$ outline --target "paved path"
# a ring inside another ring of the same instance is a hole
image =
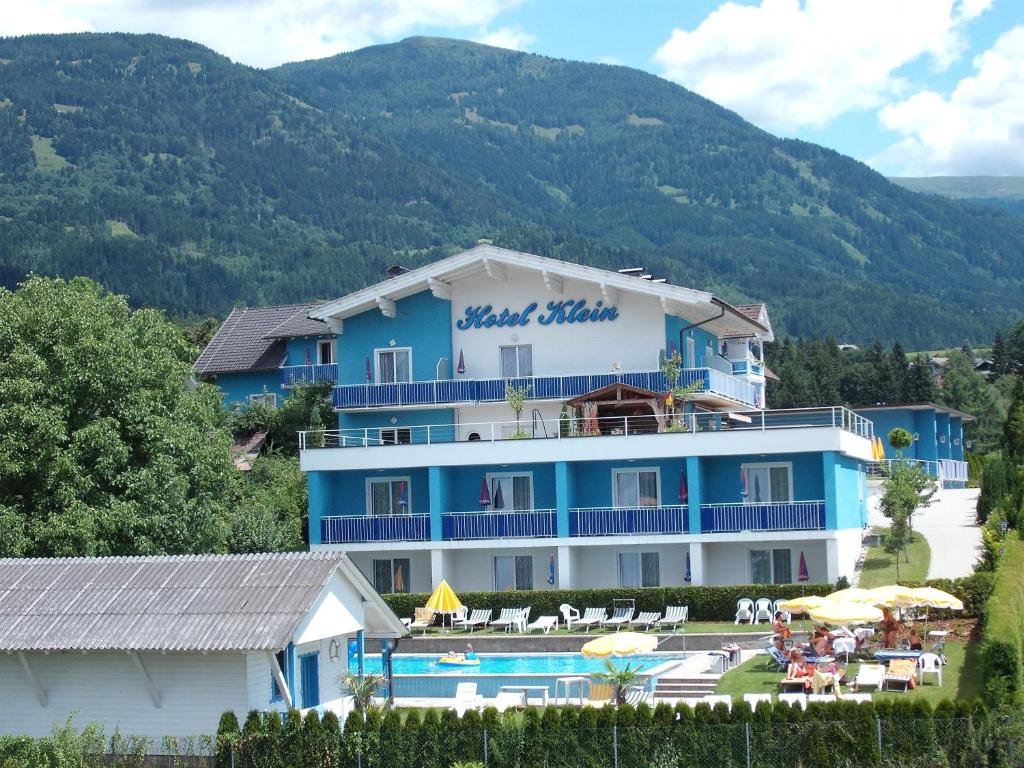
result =
[[[914,517],[914,528],[925,536],[931,551],[928,578],[956,578],[971,574],[983,547],[981,531],[976,522],[975,512],[979,489],[945,489],[929,507],[917,512]],[[877,497],[871,496],[869,523],[873,526],[888,526],[888,521],[877,511]]]

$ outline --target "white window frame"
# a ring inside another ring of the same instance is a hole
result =
[[[530,586],[523,591],[535,589],[535,571],[536,565],[533,554],[527,554],[514,553],[510,554],[492,555],[491,571],[492,579],[492,591],[500,591],[497,583],[496,562],[499,557],[510,557],[513,561],[513,577],[516,574],[515,561],[517,557],[526,557],[530,558]],[[520,591],[519,585],[514,585],[515,591]]]
[[[391,579],[392,594],[406,594],[411,592],[411,575],[412,558],[408,555],[400,557],[392,557],[384,555],[379,557],[375,556],[371,558],[371,571],[370,578],[375,590],[377,591],[376,576],[376,565],[378,561],[389,563],[389,571]],[[408,578],[410,583],[406,583],[406,591],[399,593],[394,592],[394,561],[398,559],[406,560],[408,563]]]
[[[787,469],[788,475],[788,480],[789,498],[785,500],[773,501],[768,503],[793,503],[795,499],[795,491],[793,479],[793,462],[758,462],[754,463],[742,463],[741,468],[748,471],[748,494],[743,504],[753,504],[756,502],[750,501],[752,493],[752,485],[749,473],[749,469],[769,469],[769,478],[771,468],[783,467]]]
[[[387,445],[412,444],[412,427],[381,427],[379,430],[380,445]],[[409,434],[409,441],[405,443],[398,441],[398,433],[401,431],[407,431]],[[394,433],[394,442],[385,442],[385,433]]]
[[[617,476],[620,474],[636,474],[642,472],[654,472],[656,476],[656,481],[657,505],[651,509],[663,506],[663,499],[660,467],[654,466],[644,466],[642,467],[617,467],[612,469],[611,476],[611,490],[612,508],[621,509],[631,509],[635,507],[627,507],[618,503],[617,492]],[[637,497],[639,500],[639,480],[637,477],[638,489]]]
[[[531,378],[534,376],[533,367],[533,343],[513,343],[511,344],[503,344],[499,345],[498,350],[499,355],[498,366],[500,377],[505,379],[516,378]],[[516,348],[516,373],[512,376],[507,376],[502,369],[502,351],[507,348]],[[530,362],[531,374],[522,374],[520,370],[520,363],[519,348],[528,347],[530,351]]]
[[[405,480],[406,484],[408,496],[408,501],[405,511],[393,512],[391,516],[411,515],[413,506],[411,476],[377,476],[365,478],[365,499],[366,515],[369,517],[385,517],[373,514],[372,495],[372,484],[387,482],[392,483]]]
[[[656,550],[628,550],[616,552],[617,581],[619,588],[646,588],[643,584],[643,558],[644,554],[656,556],[657,562],[657,584],[651,585],[647,585],[647,587],[659,587],[663,586],[661,580],[661,564],[660,551]],[[640,584],[627,586],[622,583],[622,556],[636,555],[639,561]]]
[[[410,383],[414,381],[412,347],[397,347],[374,348],[374,382],[378,384],[403,383]],[[380,376],[380,353],[399,352],[402,351],[408,352],[408,357],[409,379],[406,381],[382,382]]]
[[[277,394],[272,392],[263,392],[265,393],[251,394],[248,395],[248,400],[251,406],[262,403],[277,408]]]
[[[530,484],[530,504],[527,510],[532,510],[536,509],[535,502],[535,495],[534,474],[531,470],[524,472],[489,472],[484,475],[493,501],[493,487],[492,478],[502,478],[507,477],[511,478],[518,477],[525,477],[529,478]],[[506,509],[498,511],[507,512],[513,512],[517,510],[509,509],[506,505]]]
[[[770,546],[771,542],[766,542],[761,546],[750,546],[747,550],[747,560],[749,583],[754,584],[753,567],[751,560],[751,553],[754,551],[767,551],[769,554],[769,563],[771,571],[769,585],[787,584],[791,584],[795,583],[793,549],[792,547],[780,547]],[[788,581],[778,583],[775,579],[775,568],[774,553],[777,549],[790,552],[790,572],[788,575]]]
[[[696,342],[692,335],[688,335],[685,339],[685,350],[683,364],[684,369],[688,368],[692,369],[697,368],[696,353]]]
[[[317,341],[317,365],[333,364],[337,363],[337,352],[336,343],[334,340],[326,339],[321,339]],[[331,360],[329,363],[324,363],[322,354],[324,345],[328,346],[330,350]]]

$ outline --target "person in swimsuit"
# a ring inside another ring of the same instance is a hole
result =
[[[896,647],[897,635],[902,625],[892,614],[889,608],[882,608],[883,618],[879,624],[879,628],[882,634],[883,648],[892,649]]]

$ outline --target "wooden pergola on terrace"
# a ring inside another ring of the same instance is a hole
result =
[[[595,419],[601,434],[621,434],[625,432],[627,416],[630,434],[656,433],[664,431],[667,421],[665,394],[617,382],[608,385],[568,400],[566,405],[582,410],[584,425],[590,424]]]

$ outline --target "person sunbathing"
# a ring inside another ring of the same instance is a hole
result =
[[[798,651],[793,651],[790,655],[790,663],[787,669],[786,680],[798,680],[802,681],[804,688],[809,689],[812,685],[812,681],[815,671],[815,666],[807,662],[803,654]]]
[[[923,651],[923,640],[917,631],[916,627],[911,627],[909,630],[908,639],[910,651]]]
[[[834,635],[828,631],[826,627],[822,626],[815,629],[811,644],[817,657],[828,656],[834,653],[833,645]]]

